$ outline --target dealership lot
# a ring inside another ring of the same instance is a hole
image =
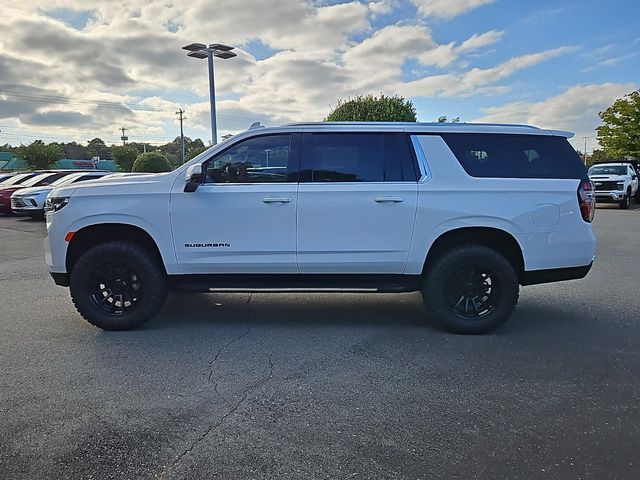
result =
[[[514,317],[495,334],[479,337],[453,336],[425,326],[426,313],[418,295],[288,294],[194,294],[171,297],[159,316],[139,331],[115,333],[99,331],[82,320],[72,306],[67,290],[54,285],[45,269],[42,252],[43,222],[0,216],[0,478],[540,478],[635,478],[637,470],[640,427],[640,208],[634,203],[628,212],[609,205],[598,209],[594,223],[599,242],[597,262],[586,280],[524,288]]]

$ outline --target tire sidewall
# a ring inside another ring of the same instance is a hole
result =
[[[455,333],[472,334],[480,334],[489,332],[497,328],[508,319],[517,302],[519,291],[519,285],[516,273],[512,265],[499,253],[487,247],[471,245],[454,248],[440,257],[426,273],[423,288],[423,298],[435,322],[442,328]],[[456,314],[447,302],[445,296],[445,287],[448,279],[452,272],[468,265],[479,265],[490,269],[496,276],[498,283],[496,305],[492,311],[483,317],[477,318],[465,318]]]
[[[70,278],[70,291],[73,302],[80,313],[88,322],[105,330],[127,330],[140,326],[152,317],[162,306],[167,295],[167,285],[166,274],[162,266],[144,247],[131,243],[118,241],[105,243],[90,249],[81,256],[73,268]],[[140,301],[132,311],[123,313],[119,315],[111,314],[100,309],[91,298],[91,277],[97,265],[110,260],[115,260],[127,264],[140,275],[143,288],[143,295]]]

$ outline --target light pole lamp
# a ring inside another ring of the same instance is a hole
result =
[[[217,145],[217,130],[216,115],[215,96],[214,73],[214,57],[222,59],[228,59],[237,56],[233,51],[234,47],[216,43],[207,45],[202,43],[192,43],[181,48],[188,51],[187,56],[202,59],[208,58],[209,87],[210,91],[211,132],[212,136],[212,145]]]

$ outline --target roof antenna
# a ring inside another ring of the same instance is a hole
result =
[[[255,122],[254,122],[250,125],[249,129],[261,128],[263,127],[259,121]]]

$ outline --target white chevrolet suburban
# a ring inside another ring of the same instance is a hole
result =
[[[573,134],[517,125],[390,123],[305,123],[272,128],[256,127],[230,138],[169,173],[84,183],[55,189],[47,200],[46,262],[56,284],[70,287],[71,297],[82,317],[105,330],[131,329],[144,323],[160,310],[170,288],[203,291],[335,291],[421,292],[427,308],[425,315],[449,331],[473,334],[488,332],[508,319],[518,300],[519,286],[582,278],[591,270],[596,242],[591,225],[596,201],[585,167],[566,139]]]

